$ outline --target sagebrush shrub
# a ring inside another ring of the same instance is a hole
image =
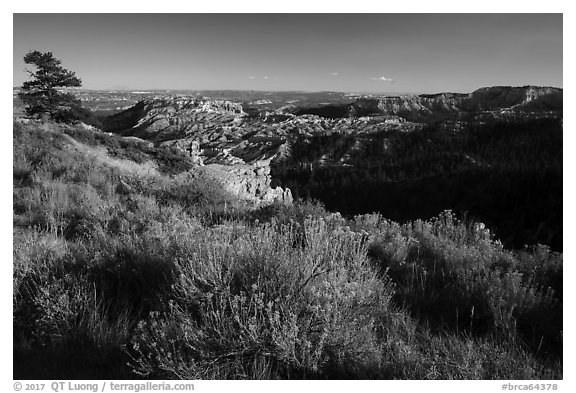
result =
[[[139,372],[149,373],[170,367],[177,374],[189,377],[206,377],[206,364],[218,364],[219,369],[229,361],[231,368],[248,367],[256,358],[269,360],[269,366],[282,376],[287,372],[321,375],[339,367],[373,368],[379,361],[376,329],[387,312],[392,290],[391,284],[378,279],[368,263],[360,236],[350,231],[329,230],[330,223],[320,219],[310,219],[305,222],[305,245],[294,246],[294,238],[299,234],[294,226],[272,223],[239,232],[214,230],[210,239],[198,239],[186,249],[188,258],[177,258],[179,279],[174,287],[176,296],[174,306],[165,317],[140,324],[140,338],[135,344],[140,354],[137,359]],[[163,348],[160,341],[180,343],[175,346],[188,356],[171,361],[167,354],[175,351]],[[172,332],[173,337],[158,339],[167,332]],[[149,342],[156,342],[158,347],[149,346]]]

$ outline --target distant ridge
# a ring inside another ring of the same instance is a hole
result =
[[[562,88],[532,86],[513,87],[508,86],[482,87],[470,93],[459,93],[445,92],[433,94],[414,94],[387,96],[370,95],[366,96],[359,96],[356,102],[346,105],[336,105],[328,107],[304,108],[297,110],[297,114],[313,114],[325,117],[338,117],[375,115],[398,116],[410,121],[424,122],[439,120],[458,119],[462,117],[487,111],[513,111],[518,113],[534,111],[563,111],[563,92]]]

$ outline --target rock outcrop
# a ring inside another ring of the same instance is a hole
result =
[[[190,158],[193,163],[200,166],[204,165],[203,159],[201,155],[203,152],[198,141],[193,139],[186,138],[180,139],[172,140],[160,143],[159,146],[162,147],[174,148],[185,154]]]
[[[290,189],[278,187],[273,188],[271,185],[270,168],[270,160],[258,163],[252,165],[248,164],[225,165],[217,164],[210,164],[202,168],[205,174],[216,180],[223,188],[228,193],[236,197],[240,200],[251,203],[257,206],[266,205],[273,203],[291,204],[293,200]]]

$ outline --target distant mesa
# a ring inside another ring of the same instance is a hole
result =
[[[481,111],[504,110],[513,110],[519,112],[546,110],[550,111],[562,110],[563,100],[562,96],[563,90],[559,88],[530,86],[516,87],[497,86],[478,89],[470,94],[450,93],[372,97],[360,97],[353,103],[345,105],[331,105],[297,109],[296,115],[311,114],[329,118],[357,117],[375,115],[388,115],[399,116],[409,121],[433,121],[455,119]]]
[[[515,108],[531,110],[562,110],[563,100],[563,89],[551,87],[545,87],[525,86],[523,87],[488,87],[479,89],[473,92],[469,98],[469,104],[472,109],[479,110],[486,110],[506,108]]]

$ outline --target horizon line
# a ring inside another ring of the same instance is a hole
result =
[[[271,90],[249,89],[197,89],[187,88],[183,89],[159,88],[88,88],[80,87],[66,88],[71,90],[100,91],[133,92],[159,92],[163,91],[168,92],[247,92],[274,93],[302,93],[307,94],[322,93],[356,94],[365,95],[369,94],[374,95],[411,95],[434,94],[469,94],[480,89],[504,87],[509,88],[525,88],[529,87],[548,88],[563,90],[564,87],[527,84],[525,85],[495,85],[479,87],[469,92],[447,91],[448,90],[431,93],[427,92],[409,92],[387,91],[350,91],[328,90]],[[19,89],[23,86],[13,86],[13,89]]]

